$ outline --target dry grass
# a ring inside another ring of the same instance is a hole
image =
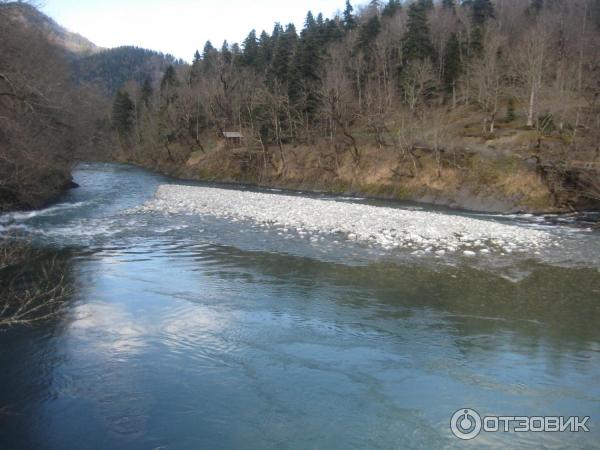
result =
[[[195,152],[188,160],[185,173],[180,176],[209,180],[234,181],[281,187],[408,200],[434,199],[440,203],[469,208],[469,197],[478,199],[479,205],[489,199],[491,204],[500,202],[512,210],[548,211],[553,209],[550,193],[537,174],[525,167],[519,158],[508,157],[491,159],[483,159],[476,156],[468,156],[457,165],[454,153],[444,153],[438,163],[433,152],[423,151],[418,153],[415,160],[390,147],[382,149],[374,146],[362,146],[360,163],[356,164],[350,152],[338,149],[337,153],[325,144],[314,146],[285,146],[283,151],[284,165],[278,148],[270,148],[270,161],[265,168],[260,152],[250,155],[243,151],[232,151],[223,148],[204,153]]]

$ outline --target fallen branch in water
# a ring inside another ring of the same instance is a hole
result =
[[[31,325],[48,319],[59,313],[71,292],[69,282],[65,279],[66,266],[55,257],[49,259],[28,244],[11,239],[0,241],[0,329],[20,325]]]

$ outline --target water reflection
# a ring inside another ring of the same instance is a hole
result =
[[[492,274],[455,268],[445,270],[376,264],[364,268],[258,252],[244,252],[228,247],[155,246],[145,252],[112,251],[79,259],[79,273],[87,282],[58,339],[63,362],[53,369],[51,386],[73,420],[84,406],[96,419],[79,430],[61,430],[61,436],[89,443],[89,432],[112,447],[137,448],[136,442],[170,444],[176,447],[255,448],[330,446],[334,448],[387,448],[403,443],[408,447],[454,446],[446,428],[448,414],[465,404],[490,412],[548,413],[593,413],[599,393],[593,381],[598,375],[598,303],[587,295],[599,282],[593,272],[577,271],[571,273],[544,266],[529,267],[532,274],[516,283]],[[532,440],[528,435],[515,441],[503,436],[488,440],[491,448],[514,444],[564,444],[565,440]],[[55,402],[43,402],[47,414],[66,416]],[[42,419],[41,435],[57,436]],[[111,438],[102,437],[102,430],[111,432]],[[591,442],[582,436],[576,443]]]

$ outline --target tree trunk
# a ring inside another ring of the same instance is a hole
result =
[[[452,88],[452,109],[455,109],[456,107],[456,83],[457,82],[453,81]]]
[[[527,126],[529,127],[533,127],[534,123],[534,117],[535,95],[535,83],[533,82],[531,86],[529,105],[527,119]]]

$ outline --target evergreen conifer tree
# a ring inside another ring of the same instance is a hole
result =
[[[277,22],[274,27],[273,31],[271,35],[273,43],[276,44],[276,43],[279,38],[284,32],[284,30],[281,24]]]
[[[179,85],[179,81],[175,70],[173,65],[169,65],[166,70],[161,81],[160,88],[161,97],[163,101],[167,104],[172,103],[176,99],[177,95],[175,90]]]
[[[211,41],[207,41],[204,47],[202,56],[203,62],[202,66],[204,72],[208,72],[215,66],[217,55],[217,51],[212,44]]]
[[[135,106],[128,93],[119,90],[116,95],[113,103],[112,114],[112,123],[121,138],[126,138],[129,134],[131,130],[134,116]]]
[[[471,36],[469,52],[469,56],[480,56],[483,51],[484,29],[483,25],[475,25],[472,31]]]
[[[472,16],[473,23],[480,26],[484,25],[488,20],[495,17],[494,7],[491,0],[471,0]]]
[[[337,40],[341,39],[344,35],[343,30],[340,24],[339,18],[336,18],[336,20],[326,19],[324,27],[324,42],[327,43]]]
[[[278,30],[282,33],[279,36],[275,45],[272,63],[269,73],[269,77],[273,80],[277,80],[280,84],[287,84],[289,76],[290,68],[298,37],[297,36],[295,27],[291,24],[287,26],[286,31]]]
[[[202,58],[198,50],[196,50],[190,71],[190,84],[193,85],[200,79],[202,70]]]
[[[358,46],[366,55],[370,55],[371,50],[372,46],[381,30],[381,23],[378,16],[374,15],[366,22],[361,26],[359,31]]]
[[[401,4],[400,0],[389,0],[385,7],[383,8],[382,15],[385,17],[393,17],[401,8]]]
[[[258,70],[262,72],[262,71],[266,70],[271,62],[273,54],[273,43],[271,38],[266,31],[263,30],[260,36],[258,44],[257,56],[256,61],[256,66]]]
[[[310,120],[314,116],[319,105],[319,97],[318,92],[320,84],[319,70],[321,57],[318,42],[318,35],[304,30],[301,38],[298,44],[294,60],[288,75],[290,99],[300,107]]]
[[[421,7],[427,11],[433,9],[434,5],[433,0],[418,0],[417,3],[419,3]]]
[[[246,38],[243,43],[243,61],[245,65],[250,66],[255,66],[258,52],[258,42],[256,34],[256,30],[252,30]]]
[[[455,83],[459,77],[462,70],[462,66],[460,52],[460,45],[456,33],[452,33],[447,41],[444,52],[444,84],[447,93],[452,93],[455,87]]]
[[[455,11],[455,1],[453,0],[442,0],[442,7],[447,10]]]
[[[204,60],[208,59],[213,57],[216,51],[210,40],[205,43],[205,45],[203,50],[203,54],[202,56]]]
[[[147,108],[151,103],[153,94],[153,90],[150,78],[146,77],[143,84],[141,88],[141,103],[145,105]]]
[[[221,53],[223,60],[226,65],[228,65],[232,63],[233,57],[232,53],[229,47],[229,44],[227,40],[225,40],[222,45],[221,49]]]
[[[511,97],[508,102],[506,117],[506,122],[510,123],[515,121],[516,119],[516,115],[515,108],[514,99]]]
[[[232,57],[234,62],[240,60],[242,56],[242,51],[239,44],[235,42],[231,45],[231,49]]]
[[[315,30],[317,25],[313,14],[310,10],[307,14],[305,21],[305,29],[309,31],[311,31]]]
[[[343,20],[344,28],[349,31],[350,30],[354,29],[357,25],[356,18],[355,18],[353,13],[354,9],[349,0],[346,0],[346,5],[345,9],[343,13]]]
[[[409,5],[408,15],[407,30],[403,38],[403,49],[405,62],[412,60],[421,60],[433,57],[434,51],[431,39],[427,16],[427,11],[423,4],[416,2]]]
[[[537,14],[543,9],[544,5],[544,0],[531,0],[528,10],[530,14]]]
[[[316,21],[317,21],[317,26],[320,30],[321,29],[324,27],[324,18],[322,13],[318,13]]]

